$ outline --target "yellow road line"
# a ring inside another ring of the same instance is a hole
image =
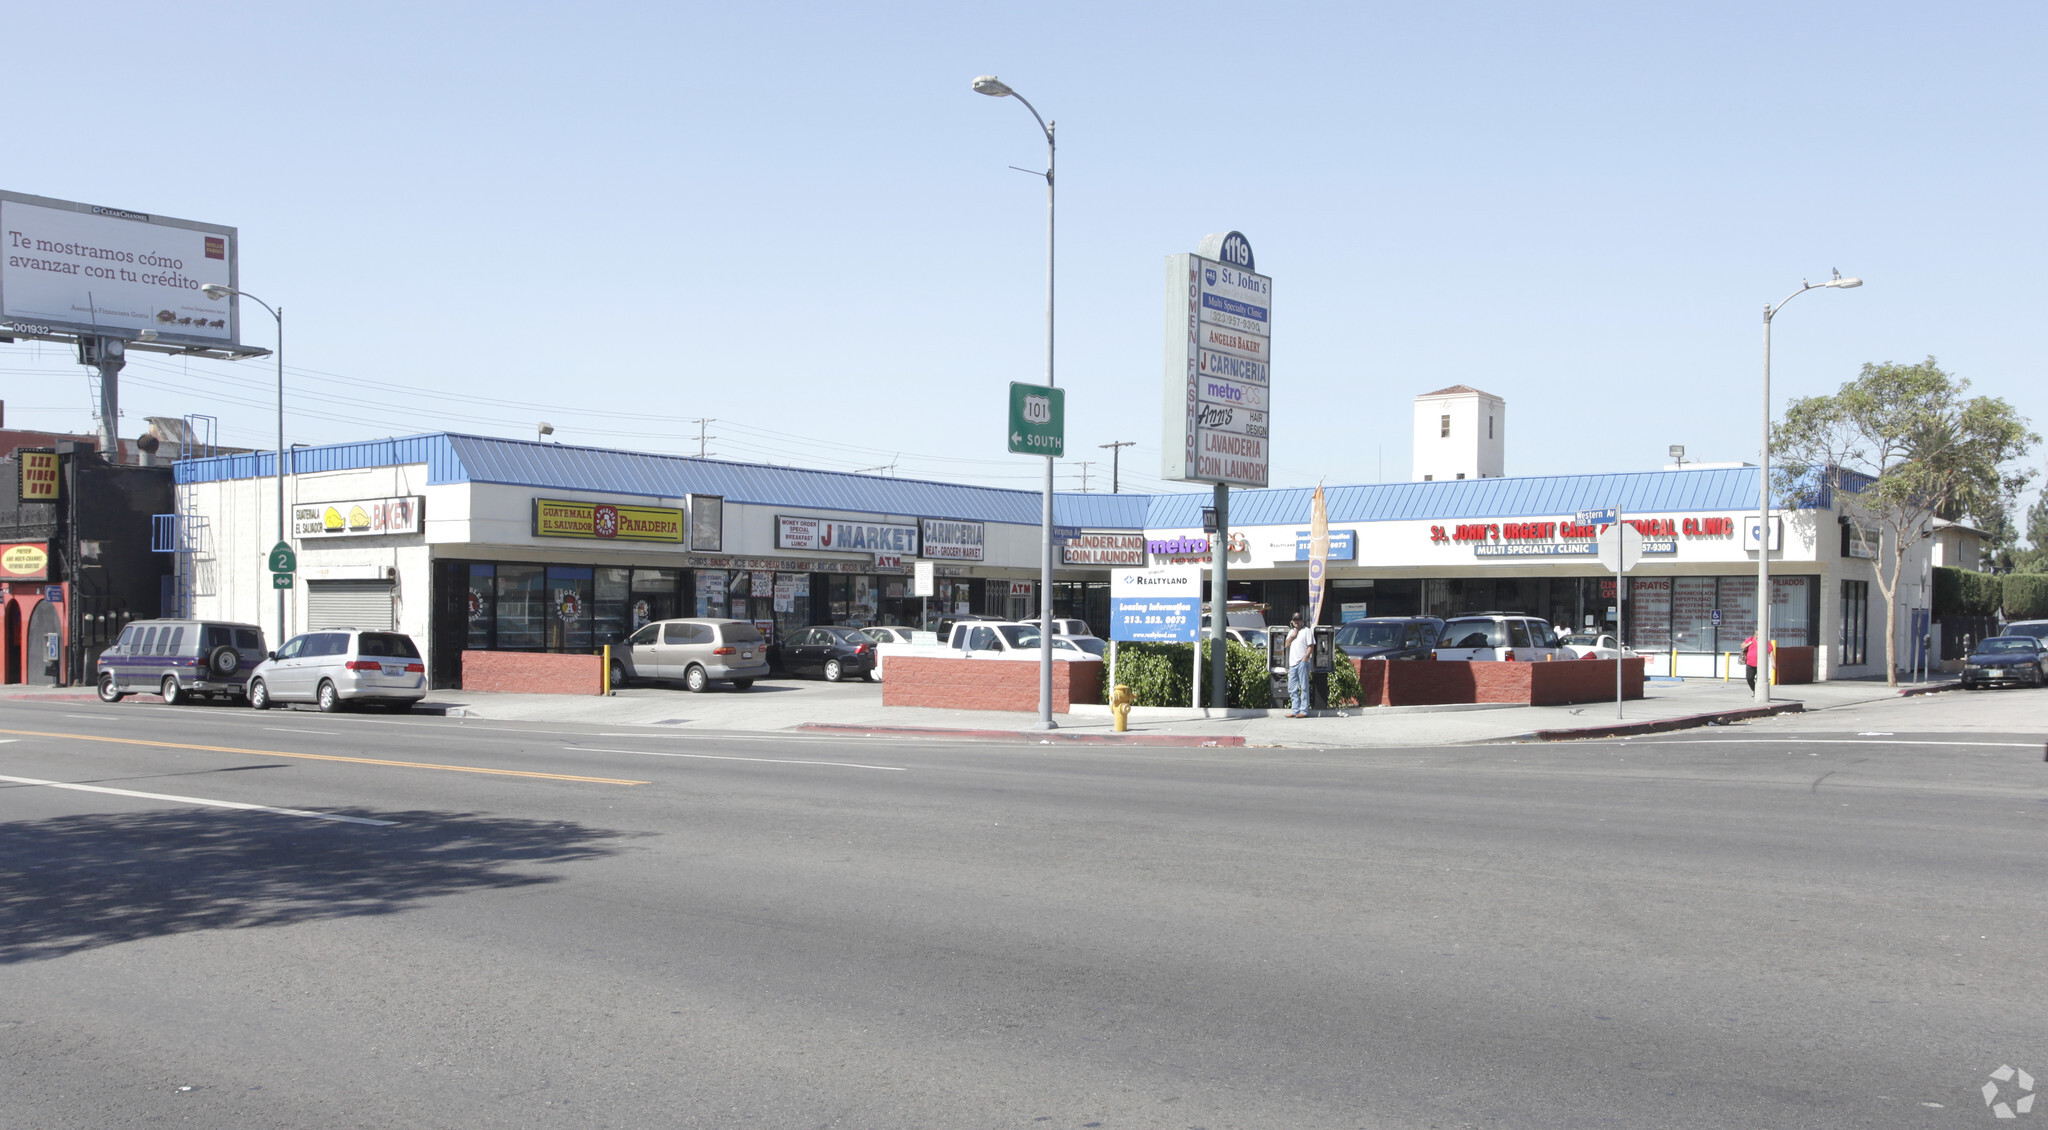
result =
[[[279,757],[380,766],[436,770],[573,782],[636,786],[650,783],[645,781],[442,764],[230,747],[112,737],[73,733],[26,731],[8,729],[0,732],[20,736],[56,738],[270,757]]]

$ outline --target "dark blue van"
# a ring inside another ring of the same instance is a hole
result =
[[[131,693],[159,693],[168,704],[181,704],[199,695],[235,700],[244,699],[249,676],[267,656],[261,629],[255,625],[213,621],[156,619],[131,622],[98,659],[98,698],[111,704]]]

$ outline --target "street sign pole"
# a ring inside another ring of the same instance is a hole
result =
[[[1044,476],[1042,498],[1042,550],[1039,607],[1041,631],[1040,652],[1040,718],[1037,728],[1047,730],[1058,728],[1052,717],[1052,649],[1051,612],[1053,580],[1054,506],[1054,460],[1064,455],[1064,391],[1052,385],[1051,297],[1049,280],[1048,311],[1047,384],[1042,386],[1011,382],[1007,435],[1009,452],[1044,456]]]
[[[1639,562],[1641,551],[1641,533],[1635,528],[1624,523],[1618,509],[1604,512],[1581,512],[1582,515],[1603,513],[1611,515],[1611,520],[1598,538],[1598,551],[1601,564],[1615,573],[1616,580],[1615,613],[1616,635],[1616,691],[1617,719],[1624,717],[1623,649],[1626,575]]]

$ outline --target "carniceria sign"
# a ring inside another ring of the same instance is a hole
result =
[[[984,560],[985,525],[978,522],[926,518],[921,520],[922,554],[925,558],[970,561]]]
[[[1167,257],[1167,305],[1163,399],[1163,477],[1170,479],[1264,488],[1268,483],[1270,460],[1270,413],[1271,278],[1254,273],[1252,249],[1240,232],[1207,236],[1198,253]]]

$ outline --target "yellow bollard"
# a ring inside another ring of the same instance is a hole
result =
[[[1769,683],[1773,686],[1778,685],[1778,672],[1775,661],[1775,640],[1771,640],[1767,649],[1764,661],[1769,671]]]
[[[602,696],[610,696],[612,692],[610,680],[611,654],[611,649],[609,644],[603,646],[602,657],[601,692]]]
[[[1109,703],[1114,721],[1114,732],[1127,732],[1129,713],[1135,702],[1135,693],[1126,685],[1119,684],[1114,688]]]

